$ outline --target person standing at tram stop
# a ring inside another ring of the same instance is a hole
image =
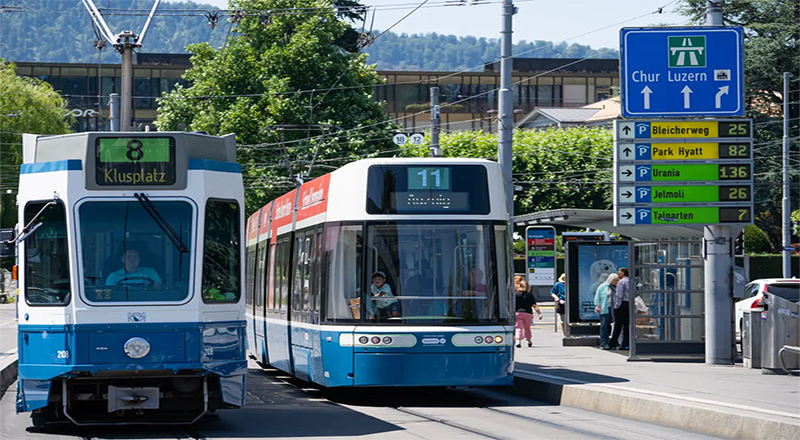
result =
[[[375,319],[386,319],[400,316],[398,300],[394,298],[391,287],[386,282],[386,274],[381,271],[377,271],[372,274],[371,297],[367,304],[367,310]]]
[[[516,314],[515,333],[516,347],[521,349],[521,343],[522,339],[526,339],[529,347],[533,347],[531,327],[533,319],[533,309],[537,312],[539,320],[543,316],[537,304],[534,296],[530,291],[529,284],[524,279],[517,282],[515,281],[516,286],[515,293],[515,302]]]
[[[630,334],[629,328],[630,322],[630,280],[628,276],[628,269],[625,267],[619,269],[618,273],[619,279],[614,297],[614,323],[613,332],[608,346],[612,349],[620,348],[628,351]],[[622,344],[618,345],[620,334],[622,334]]]
[[[565,283],[566,277],[563,272],[559,277],[557,282],[552,288],[550,293],[554,300],[555,311],[561,322],[562,334],[565,335],[565,304],[566,292]]]
[[[617,274],[610,274],[605,282],[598,287],[594,298],[595,310],[600,316],[600,348],[604,350],[609,350],[609,339],[611,327],[611,313],[612,309],[611,304],[611,298],[612,287],[617,285],[619,278]]]

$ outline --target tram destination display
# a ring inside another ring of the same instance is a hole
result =
[[[417,166],[396,165],[390,166],[376,165],[369,168],[367,195],[367,214],[488,214],[490,210],[488,198],[488,181],[485,167],[479,165]]]
[[[101,137],[96,139],[96,158],[95,162],[96,172],[96,184],[103,186],[167,186],[175,184],[176,179],[175,158],[175,142],[173,137]]]

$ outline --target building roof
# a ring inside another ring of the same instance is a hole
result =
[[[551,108],[537,107],[527,115],[517,124],[517,128],[529,128],[538,127],[557,126],[582,125],[586,123],[589,118],[599,111],[599,109],[589,108]]]
[[[620,97],[616,96],[605,100],[599,101],[582,107],[588,109],[590,108],[599,110],[586,120],[587,124],[591,124],[620,118],[621,114],[621,104]]]

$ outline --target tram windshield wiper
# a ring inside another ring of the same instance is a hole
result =
[[[181,253],[185,253],[189,251],[189,249],[180,237],[158,211],[150,199],[143,193],[134,193],[134,196],[139,202],[148,214],[153,218],[154,222],[158,225],[173,244]]]

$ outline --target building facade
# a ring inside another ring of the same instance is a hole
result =
[[[470,130],[494,131],[497,127],[497,105],[500,77],[495,64],[487,64],[482,72],[439,72],[377,71],[385,83],[375,87],[374,98],[384,102],[387,114],[393,118],[407,131],[424,131],[430,128],[429,100],[431,87],[438,86],[440,90],[441,122],[443,131]],[[520,59],[514,60],[512,77],[515,121],[519,121],[536,107],[580,107],[607,98],[619,83],[618,61],[614,59],[577,60],[573,59]],[[108,102],[110,93],[120,93],[121,66],[117,64],[77,64],[16,62],[18,75],[39,78],[49,83],[67,99],[69,112],[76,118],[75,131],[107,130]],[[135,130],[142,130],[156,119],[157,111],[156,98],[185,82],[181,77],[190,64],[188,54],[138,54],[133,69],[133,126]]]

